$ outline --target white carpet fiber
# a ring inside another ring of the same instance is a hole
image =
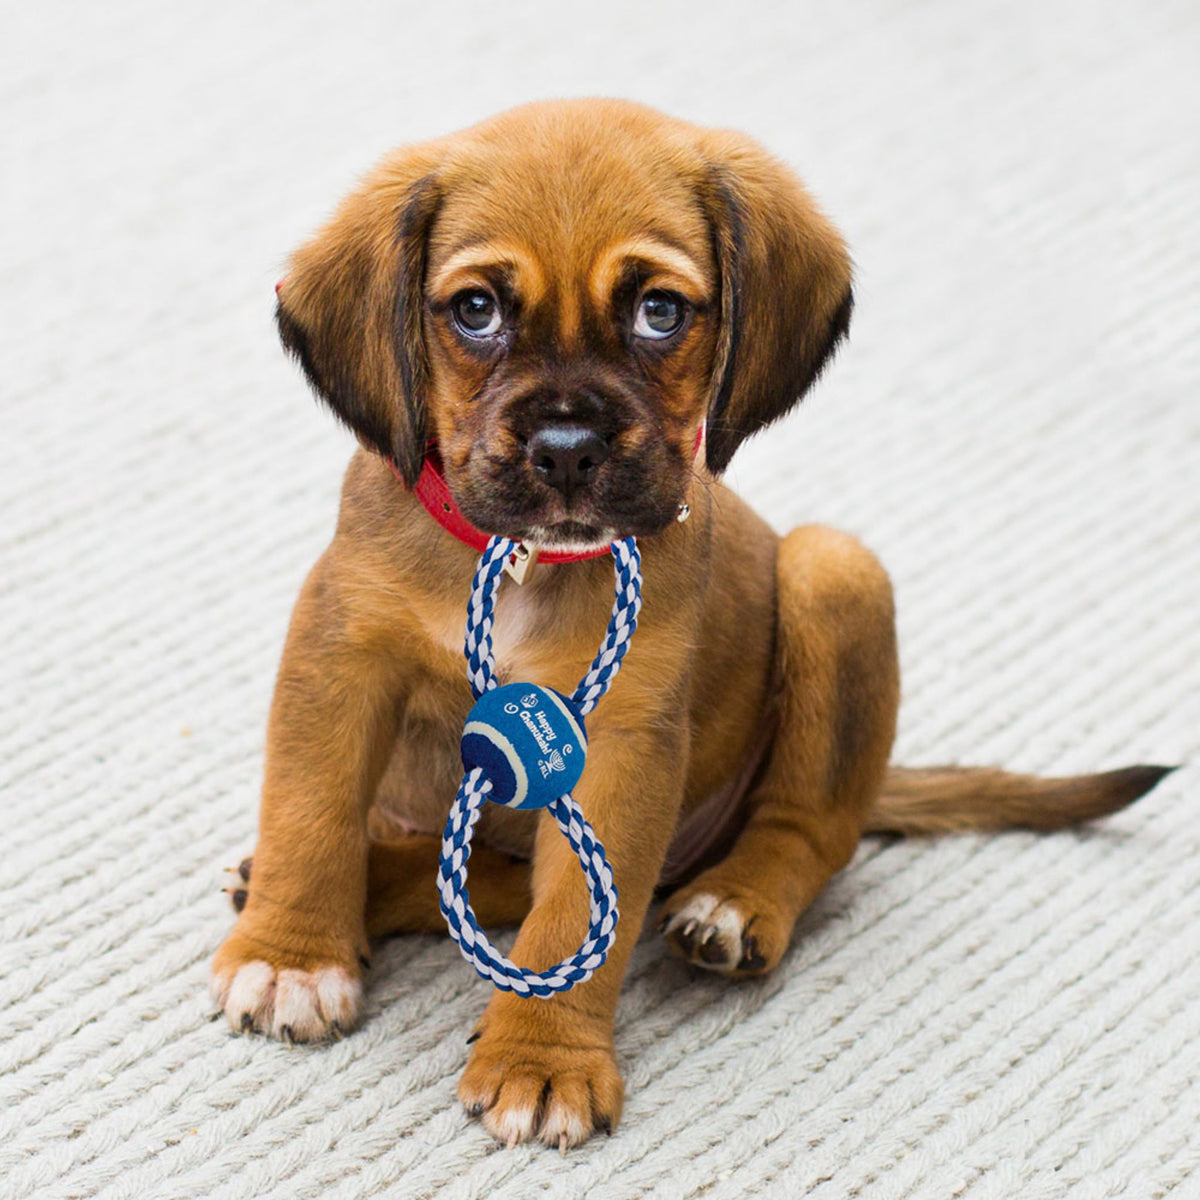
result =
[[[0,230],[0,804],[0,1197],[699,1197],[1086,1198],[1200,1196],[1200,285],[1200,16],[1195,0],[1136,3],[888,2],[714,8],[679,4],[206,4],[112,1],[3,5]],[[341,467],[352,448],[276,345],[271,287],[284,256],[382,151],[538,95],[626,94],[702,122],[749,129],[800,169],[853,244],[860,296],[851,342],[802,411],[742,453],[731,478],[780,528],[813,519],[850,527],[881,553],[897,584],[905,680],[899,760],[989,762],[1052,773],[1158,761],[1185,765],[1137,807],[1082,833],[868,844],[806,917],[780,970],[765,982],[732,986],[671,961],[654,937],[638,948],[618,1019],[629,1101],[618,1132],[563,1157],[539,1148],[499,1149],[459,1111],[453,1092],[486,991],[446,939],[406,938],[378,949],[363,1028],[332,1048],[292,1048],[228,1035],[205,997],[208,960],[231,922],[220,871],[252,849],[266,710],[291,600],[332,529]]]

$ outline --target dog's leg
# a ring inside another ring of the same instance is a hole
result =
[[[447,933],[447,925],[440,910],[436,879],[442,841],[432,836],[414,835],[370,844],[366,923],[371,938],[407,932]],[[473,846],[469,864],[469,897],[479,923],[486,928],[516,925],[526,917],[531,905],[530,864],[484,845]]]
[[[357,1018],[361,1000],[361,972],[368,946],[364,922],[368,851],[366,812],[392,744],[400,679],[398,662],[368,644],[329,598],[337,585],[324,558],[309,576],[296,607],[279,672],[270,718],[258,841],[253,860],[253,882],[236,925],[214,959],[211,992],[236,1032],[258,1031],[287,1040],[313,1040],[348,1029]]]
[[[849,861],[882,782],[895,730],[899,683],[892,595],[888,578],[874,556],[848,535],[816,526],[796,529],[782,542],[778,557],[778,663],[783,689],[779,731],[762,776],[751,798],[751,817],[727,857],[666,899],[660,924],[674,949],[700,966],[735,975],[758,975],[775,967],[787,947],[794,924],[832,875]]]
[[[596,1128],[611,1132],[621,1113],[623,1087],[613,1048],[613,1014],[630,954],[637,940],[681,802],[687,742],[679,722],[641,718],[635,710],[624,712],[623,728],[606,731],[598,718],[590,741],[587,769],[575,796],[607,849],[619,891],[620,918],[616,939],[607,960],[592,979],[550,999],[521,998],[505,992],[494,995],[477,1028],[475,1045],[459,1086],[459,1098],[496,1138],[509,1144],[536,1138],[562,1149],[583,1142]],[[510,956],[522,966],[543,971],[576,951],[588,924],[588,896],[577,858],[548,814],[542,817],[535,846],[532,907]]]
[[[404,835],[385,840],[371,841],[368,854],[368,881],[366,905],[366,930],[370,939],[405,933],[447,933],[447,927],[438,902],[437,877],[441,840],[427,835]],[[480,923],[487,928],[519,924],[528,913],[531,901],[529,863],[483,845],[474,846],[470,861],[470,901]],[[247,858],[236,869],[237,878],[228,890],[235,911],[243,911],[253,884],[253,859]]]

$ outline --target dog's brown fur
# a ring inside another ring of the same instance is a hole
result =
[[[290,627],[270,720],[259,840],[238,923],[216,957],[213,990],[235,1028],[306,1040],[345,1030],[356,1020],[370,936],[441,928],[434,887],[439,832],[460,775],[456,743],[470,701],[460,651],[464,605],[476,555],[437,526],[383,460],[412,484],[434,438],[459,505],[483,529],[553,542],[639,534],[645,567],[644,605],[636,644],[610,694],[589,720],[590,759],[577,795],[614,862],[622,914],[615,950],[593,980],[547,1002],[493,995],[458,1090],[497,1138],[572,1145],[619,1120],[623,1089],[613,1052],[612,1017],[628,958],[679,831],[704,823],[714,796],[730,817],[681,867],[687,881],[668,896],[662,915],[669,942],[692,961],[739,978],[769,971],[785,952],[796,918],[853,853],[863,830],[938,831],[948,828],[1059,827],[1124,805],[1158,780],[1156,768],[1049,784],[999,774],[887,772],[899,694],[891,587],[882,566],[852,536],[811,525],[781,538],[716,479],[742,440],[791,408],[844,334],[851,309],[851,264],[841,239],[790,172],[744,136],[702,130],[631,104],[594,101],[535,105],[385,159],[292,261],[280,295],[279,328],[320,393],[363,442],[347,472],[337,533],[305,583]],[[577,948],[588,917],[577,861],[551,821],[507,810],[488,811],[471,865],[471,897],[484,924],[522,922],[512,958],[541,970]],[[571,690],[590,660],[611,603],[611,564],[601,559],[534,569],[523,586],[502,588],[495,630],[501,675]],[[528,472],[520,423],[568,415],[575,403],[596,421],[612,420],[613,463],[569,521]],[[457,334],[447,314],[454,296],[469,286],[505,292],[514,318],[506,341],[484,348]],[[624,317],[648,286],[674,290],[689,300],[688,326],[667,348],[633,345]],[[705,465],[692,467],[692,443],[706,419]],[[671,519],[683,500],[693,513],[685,525]]]

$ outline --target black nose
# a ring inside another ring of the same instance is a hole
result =
[[[573,492],[590,481],[608,456],[609,450],[606,440],[595,430],[583,425],[571,424],[550,424],[537,431],[528,441],[528,457],[535,471],[543,481],[569,498]]]

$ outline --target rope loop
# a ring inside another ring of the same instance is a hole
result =
[[[589,890],[589,926],[587,936],[576,953],[548,970],[536,972],[519,967],[494,948],[480,927],[469,902],[466,878],[472,834],[488,798],[507,804],[485,766],[468,764],[445,826],[437,885],[440,907],[454,941],[479,974],[499,989],[524,996],[549,997],[589,978],[604,963],[613,942],[618,921],[618,894],[604,848],[569,790],[544,802],[580,862]],[[634,537],[612,542],[615,577],[614,604],[605,636],[592,664],[564,707],[586,716],[611,687],[635,632],[641,605],[641,561]],[[480,557],[469,598],[464,649],[468,679],[476,702],[498,687],[492,639],[495,600],[503,569],[517,548],[512,540],[494,536]],[[502,731],[489,727],[482,730],[506,754],[519,774],[526,769],[529,757],[543,751],[547,758],[534,760],[544,776],[563,770],[561,753],[546,744],[548,725],[526,720],[532,741],[523,756]],[[575,745],[581,755],[586,749],[586,738],[572,725],[579,737]],[[468,718],[467,728],[479,738],[481,725]]]

